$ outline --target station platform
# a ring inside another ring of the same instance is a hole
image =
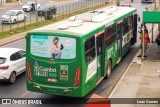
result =
[[[160,50],[158,50],[158,47],[156,43],[152,43],[147,45],[149,45],[148,51],[148,55],[142,62],[141,58],[137,57],[140,53],[140,49],[137,54],[134,58],[132,62],[124,74],[121,78],[112,92],[109,97],[110,100],[111,98],[111,107],[160,107]],[[158,31],[153,33],[155,33],[155,35],[157,35]],[[154,41],[155,39],[155,37],[157,36],[154,36]]]

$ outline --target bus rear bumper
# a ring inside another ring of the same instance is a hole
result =
[[[39,84],[32,82],[27,81],[27,90],[35,92],[43,93],[47,94],[51,94],[65,96],[78,97],[82,97],[85,95],[82,95],[80,89],[77,87],[65,87],[51,86]]]

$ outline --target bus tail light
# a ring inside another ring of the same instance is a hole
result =
[[[0,66],[0,69],[5,70],[6,70],[10,67],[8,66]]]
[[[80,83],[81,70],[79,66],[76,70],[74,82],[74,87],[77,87]]]
[[[28,80],[31,81],[32,81],[32,77],[30,65],[27,61],[27,70]]]

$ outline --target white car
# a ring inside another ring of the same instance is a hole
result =
[[[34,5],[36,11],[37,10],[41,8],[41,5],[39,3],[33,2],[26,2],[22,7],[23,11],[28,11],[28,12],[33,10],[33,6],[31,5]]]
[[[5,23],[15,23],[21,21],[25,21],[26,19],[26,15],[24,11],[22,10],[11,10],[7,11],[3,16],[2,14],[2,22]]]
[[[16,48],[0,48],[0,80],[8,80],[8,82],[12,84],[15,83],[16,79],[16,75],[17,76],[26,70],[25,62],[26,58],[26,56],[25,58],[26,54],[25,50],[20,49]]]

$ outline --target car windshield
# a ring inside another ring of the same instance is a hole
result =
[[[4,14],[6,15],[13,16],[17,13],[14,11],[10,11],[12,10],[8,11]]]
[[[31,6],[32,3],[31,2],[27,2],[24,6]]]
[[[4,64],[6,60],[6,58],[4,58],[0,57],[0,64]]]
[[[51,7],[53,6],[51,4],[47,4],[47,5],[42,6],[42,10],[48,10],[50,6]]]

